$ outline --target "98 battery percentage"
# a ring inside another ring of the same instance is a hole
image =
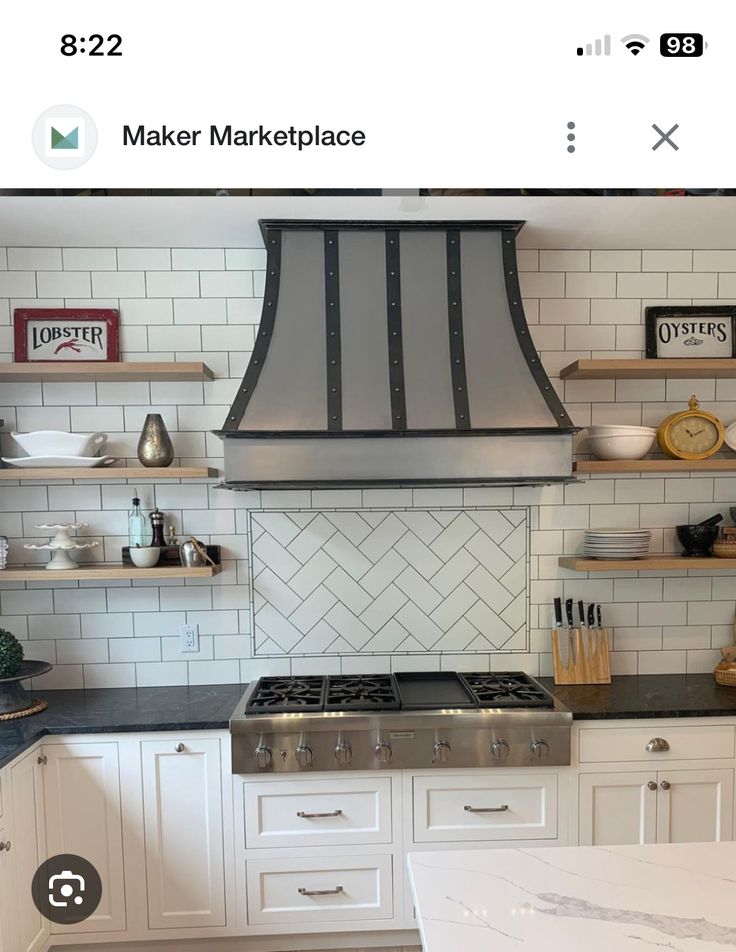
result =
[[[660,36],[660,55],[667,57],[701,57],[706,46],[703,35],[699,33],[665,33]]]

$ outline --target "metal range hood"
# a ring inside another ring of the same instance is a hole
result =
[[[576,431],[545,373],[530,336],[522,306],[517,272],[515,240],[523,221],[333,221],[271,220],[260,222],[268,254],[263,311],[250,363],[220,434],[224,441],[225,487],[235,489],[294,486],[506,484],[549,483],[572,480],[572,438]]]

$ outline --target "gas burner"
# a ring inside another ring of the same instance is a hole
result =
[[[247,703],[246,709],[247,713],[291,713],[323,710],[325,693],[325,678],[318,676],[290,677],[272,677],[261,677]]]
[[[360,711],[373,711],[398,710],[400,703],[394,679],[391,675],[379,674],[380,675],[332,676],[328,677],[327,684],[325,711],[334,711],[353,710]]]
[[[501,672],[492,674],[482,673],[464,673],[460,676],[471,692],[480,708],[552,708],[554,703],[552,698],[541,685],[528,675],[516,672],[507,673]]]

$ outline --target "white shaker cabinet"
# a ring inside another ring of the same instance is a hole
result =
[[[730,769],[702,770],[660,770],[657,776],[658,787],[657,800],[657,843],[705,842],[731,840],[733,832],[733,800],[734,772]]]
[[[579,846],[606,846],[655,843],[657,833],[657,797],[656,772],[651,771],[610,773],[582,774],[579,779]],[[649,787],[649,783],[655,783],[654,790]]]
[[[13,952],[19,943],[14,933],[16,925],[15,906],[12,887],[14,872],[11,867],[13,862],[12,849],[13,844],[9,826],[0,821],[0,952]]]
[[[179,741],[168,739],[142,741],[141,748],[143,782],[144,834],[148,897],[148,923],[150,930],[225,926],[225,889],[221,750],[219,739],[189,736]]]
[[[81,856],[93,865],[101,877],[103,889],[100,905],[90,918],[74,926],[51,925],[51,934],[68,933],[123,931],[126,927],[125,898],[118,745],[114,742],[84,742],[80,743],[45,744],[43,748],[44,793],[47,847],[49,856],[65,853]]]
[[[734,774],[732,769],[651,771],[581,774],[579,780],[579,844],[601,846],[659,843],[709,842],[732,839],[734,802],[733,797]]]
[[[15,886],[15,909],[17,932],[17,952],[36,952],[45,948],[49,933],[49,923],[38,911],[31,898],[31,882],[40,864],[47,858],[43,809],[43,754],[38,750],[23,758],[10,769],[13,821],[13,836],[11,853]]]

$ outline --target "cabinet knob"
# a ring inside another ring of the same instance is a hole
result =
[[[182,743],[181,742],[177,744],[176,743],[175,750],[177,753],[181,753],[186,751],[186,746]]]
[[[663,780],[660,784],[661,788],[666,791],[670,789],[671,785],[669,781]]]
[[[11,847],[11,843],[10,841],[6,841],[4,842],[0,842],[0,852],[3,851],[10,851]]]
[[[45,755],[39,755],[37,758],[37,763],[40,765],[46,765],[47,763],[47,756]]]
[[[659,737],[654,737],[646,744],[646,751],[652,753],[666,752],[670,750],[670,745],[666,739]]]
[[[648,789],[651,791],[656,791],[657,789],[657,783],[654,781],[649,781],[647,784]]]

